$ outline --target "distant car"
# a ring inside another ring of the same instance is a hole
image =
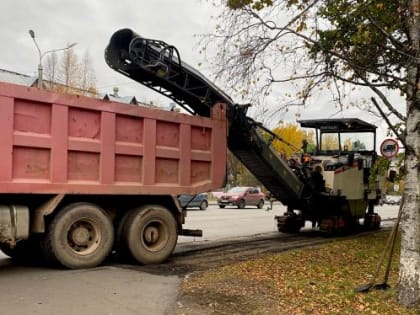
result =
[[[199,193],[201,194],[193,195],[186,195],[186,194],[178,196],[178,199],[182,208],[192,208],[197,207],[201,209],[202,210],[206,210],[208,206],[208,199],[207,193]]]
[[[236,206],[240,209],[244,208],[250,205],[257,206],[260,210],[264,205],[265,194],[261,192],[261,190],[257,187],[234,187],[229,190],[218,198],[218,204],[220,208],[224,208],[228,205]]]
[[[386,195],[383,199],[383,203],[393,205],[400,204],[401,200],[401,196],[397,195]]]
[[[222,191],[213,191],[210,193],[212,197],[217,199],[218,198],[222,195],[223,195],[224,192]]]

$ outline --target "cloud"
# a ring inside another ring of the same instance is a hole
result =
[[[98,88],[100,92],[111,92],[114,86],[119,87],[120,95],[131,95],[140,100],[153,101],[166,105],[171,102],[137,83],[117,73],[106,65],[104,58],[104,50],[112,34],[120,28],[130,28],[145,37],[160,39],[177,47],[183,60],[194,67],[203,60],[198,51],[196,35],[214,31],[216,22],[210,18],[215,15],[222,9],[213,6],[204,0],[175,1],[171,0],[138,1],[134,0],[92,0],[88,1],[82,0],[65,1],[61,0],[0,0],[0,17],[3,26],[0,30],[0,39],[2,47],[0,51],[0,68],[6,69],[35,76],[39,59],[38,53],[28,33],[29,28],[36,32],[37,42],[43,51],[64,47],[69,43],[78,42],[75,50],[80,56],[87,50],[91,57],[96,74]],[[295,111],[299,112],[302,118],[329,117],[337,110],[329,98],[323,94],[312,100],[311,104],[303,109],[293,110],[276,119],[296,120]],[[265,106],[272,109],[281,103],[281,94],[286,90],[282,85]],[[356,110],[339,113],[335,117],[363,116],[372,122],[378,119]],[[198,69],[206,75],[210,76],[212,68]],[[381,134],[385,134],[386,126],[379,120]],[[401,103],[401,109],[405,104],[397,97],[393,97],[395,104]]]
[[[124,0],[120,1],[102,0],[75,0],[71,1],[41,0],[34,1],[28,0],[1,0],[0,5],[0,16],[3,26],[0,30],[0,38],[3,48],[0,52],[0,68],[32,75],[36,73],[39,60],[38,53],[28,33],[28,29],[34,29],[38,43],[42,51],[64,47],[69,43],[78,42],[75,50],[80,56],[87,50],[93,61],[97,79],[97,87],[104,92],[110,92],[113,86],[120,86],[120,94],[127,93],[134,95],[140,99],[144,98],[142,94],[147,94],[147,99],[151,100],[155,96],[149,90],[110,69],[104,61],[104,50],[112,34],[120,28],[130,28],[145,37],[160,39],[174,45],[180,50],[182,58],[192,65],[196,65],[201,60],[198,51],[193,49],[197,43],[194,35],[211,31],[215,28],[209,16],[217,10],[205,1],[194,0],[186,1],[161,0],[145,1]]]

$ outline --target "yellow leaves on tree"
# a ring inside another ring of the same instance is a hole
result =
[[[278,140],[273,141],[273,145],[274,149],[286,158],[290,158],[292,154],[296,153],[296,148],[300,149],[302,146],[302,142],[305,138],[309,144],[308,148],[309,147],[314,147],[314,135],[313,131],[308,131],[301,129],[298,125],[291,123],[281,125],[273,129],[273,132],[281,138],[292,145],[292,146]]]
[[[338,150],[339,148],[338,134],[327,134],[322,137],[321,150]],[[350,149],[349,147],[348,149]]]

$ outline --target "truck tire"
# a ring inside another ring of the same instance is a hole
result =
[[[89,268],[94,267],[102,263],[112,250],[114,239],[114,232],[111,220],[106,212],[102,209],[95,205],[87,203],[75,203],[67,206],[59,211],[49,225],[43,244],[44,253],[49,263],[58,263],[65,267],[74,269],[81,268]]]
[[[128,211],[116,222],[115,229],[115,235],[114,248],[116,251],[119,258],[124,259],[124,260],[128,258],[128,259],[132,258],[128,249],[125,243],[124,237],[123,232],[124,234],[125,225],[127,221],[132,213]]]
[[[159,205],[145,205],[145,206],[132,210],[130,215],[124,225],[122,237],[133,258],[138,262],[142,264],[156,264],[165,261],[171,254],[174,249],[177,242],[177,225],[174,217],[169,210]]]

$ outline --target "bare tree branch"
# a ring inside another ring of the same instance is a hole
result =
[[[394,127],[394,126],[389,120],[386,114],[384,113],[374,97],[371,98],[371,99],[376,108],[377,108],[381,115],[385,120],[388,126],[394,133],[398,138],[404,146],[406,146],[405,137],[397,131]]]

